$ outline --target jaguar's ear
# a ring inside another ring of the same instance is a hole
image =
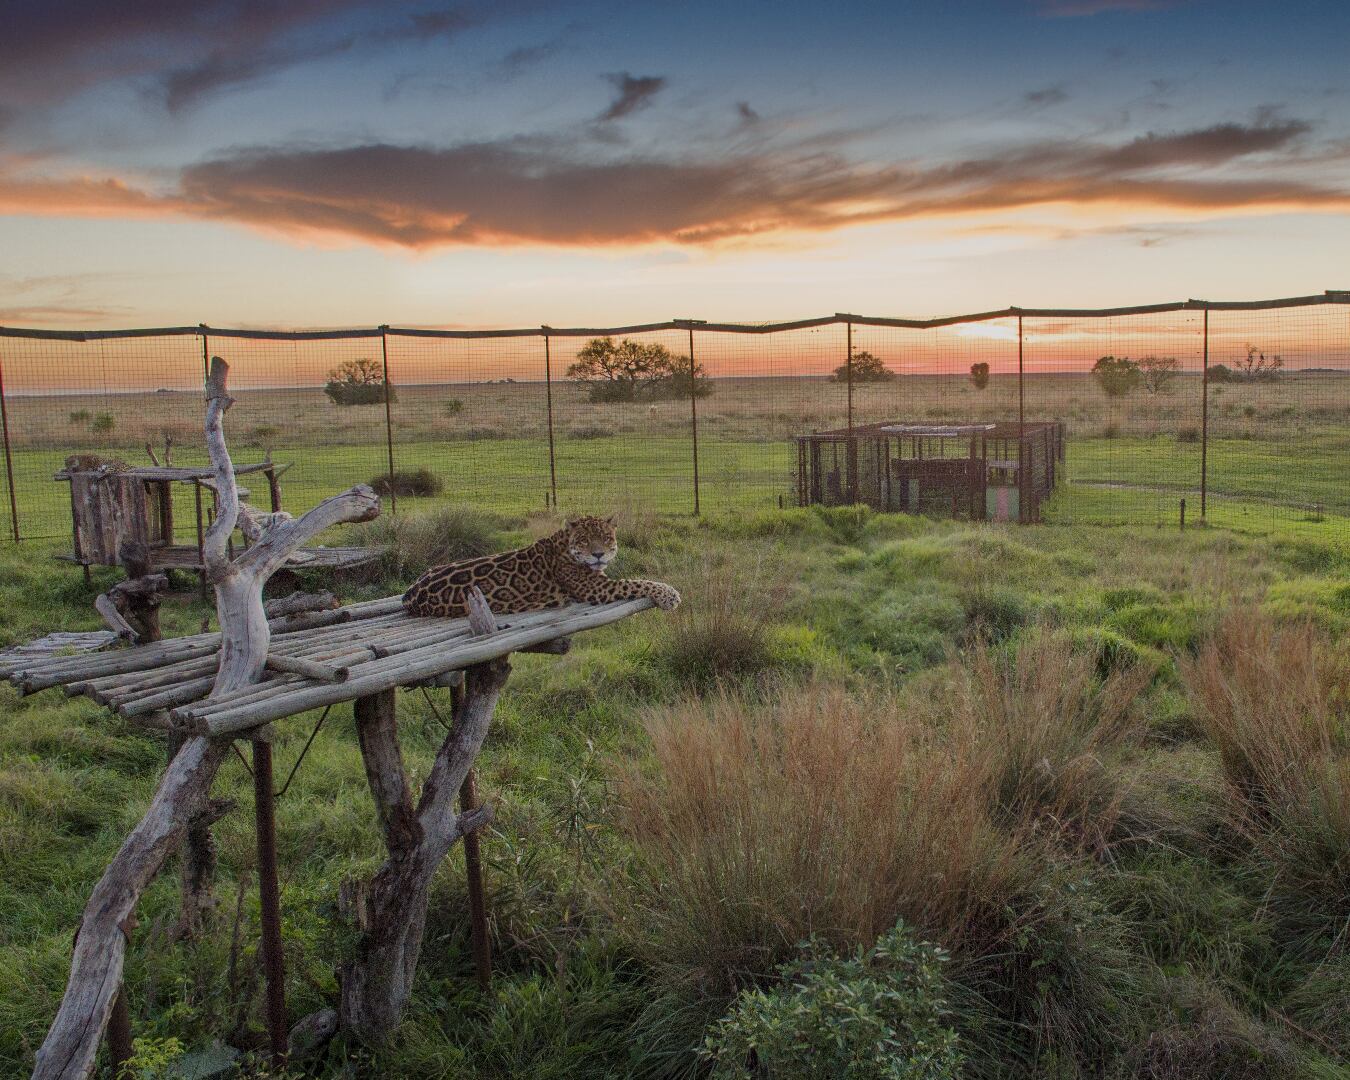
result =
[[[604,523],[611,525],[614,525],[616,522],[616,514],[611,514],[603,519]]]

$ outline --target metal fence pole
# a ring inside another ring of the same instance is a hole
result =
[[[388,325],[383,325],[379,328],[381,333],[382,363],[384,386],[384,406],[386,426],[386,442],[391,514],[397,515],[397,495],[394,475],[395,469],[392,435],[391,394],[387,341]]]
[[[4,388],[3,364],[0,360],[0,425],[3,429],[3,444],[11,517],[12,538],[15,543],[20,542],[20,531],[12,459],[10,435],[7,412],[7,401]]]
[[[553,406],[551,372],[551,348],[548,327],[544,325],[543,330],[545,369],[547,427],[549,462],[551,506],[557,509],[557,485]]]
[[[690,362],[690,392],[694,507],[693,511],[696,517],[700,514],[700,493],[697,402],[697,368],[694,351],[694,332],[691,325],[688,329]]]
[[[1206,520],[1207,506],[1207,461],[1208,439],[1208,388],[1209,366],[1209,307],[1203,309],[1202,392],[1202,440],[1200,499],[1200,519],[1202,523]]]
[[[203,323],[198,325],[202,340],[202,356],[203,374],[204,382],[209,379],[209,369],[210,365],[209,358],[208,326]]]
[[[275,800],[273,784],[272,749],[269,741],[263,738],[252,740],[252,765],[255,793],[255,824],[258,864],[261,933],[260,949],[265,973],[265,1014],[274,1069],[284,1069],[288,1034],[284,993],[284,967],[275,827]]]
[[[847,427],[851,434],[854,425],[853,414],[853,358],[852,335],[852,321],[847,321],[846,326],[846,372],[847,394]]]
[[[1019,312],[1018,317],[1018,406],[1019,426],[1019,437],[1023,436],[1025,423],[1024,412],[1024,350],[1023,317]]]

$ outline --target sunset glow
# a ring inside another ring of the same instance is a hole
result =
[[[20,2],[0,46],[0,323],[52,327],[210,324],[269,327],[395,324],[456,327],[619,324],[682,315],[730,322],[798,318],[842,310],[917,317],[1019,305],[1106,306],[1203,296],[1233,298],[1304,294],[1347,285],[1344,252],[1350,249],[1350,160],[1344,59],[1350,16],[1342,4],[1046,3],[850,5],[837,14],[803,3],[756,10],[722,6],[454,4],[245,5],[225,0],[169,11],[156,4],[94,6]],[[1008,341],[1006,325],[963,326],[957,336]]]

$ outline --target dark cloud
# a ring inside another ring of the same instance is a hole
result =
[[[336,148],[261,148],[207,161],[184,170],[175,189],[157,195],[111,181],[22,182],[0,178],[0,212],[183,215],[249,224],[294,235],[319,234],[419,249],[441,245],[700,243],[794,230],[825,230],[863,222],[985,212],[1004,212],[1044,204],[1103,204],[1225,213],[1249,209],[1350,210],[1350,185],[1313,182],[1302,147],[1308,124],[1288,120],[1265,124],[1222,124],[1190,131],[1146,135],[1115,143],[1070,139],[1010,145],[996,152],[937,164],[861,164],[816,140],[674,159],[635,155],[597,141],[517,139],[440,148],[375,144]]]
[[[659,76],[634,76],[626,71],[604,76],[617,90],[616,96],[609,106],[598,118],[602,122],[616,120],[648,106],[656,94],[665,87],[667,80]]]
[[[1033,107],[1041,108],[1060,104],[1068,100],[1069,96],[1066,90],[1062,85],[1056,84],[1028,92],[1024,96],[1025,103]]]
[[[737,103],[737,113],[742,123],[746,125],[751,125],[756,124],[761,120],[761,116],[756,110],[752,108],[748,102],[742,101]]]
[[[8,0],[0,40],[0,96],[7,104],[40,105],[62,100],[94,84],[117,79],[135,80],[173,111],[184,109],[209,95],[366,44],[453,37],[468,30],[533,8],[536,0],[466,0],[429,9],[425,0],[258,0],[118,0]]]

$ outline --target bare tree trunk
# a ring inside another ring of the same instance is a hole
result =
[[[206,808],[211,782],[229,747],[229,739],[187,738],[167,768],[144,818],[127,838],[97,884],[84,913],[73,956],[71,975],[58,1013],[36,1057],[34,1080],[72,1080],[89,1076],[121,983],[128,921],[142,893],[180,841],[185,828]],[[267,580],[297,548],[334,523],[372,519],[379,514],[379,499],[364,484],[325,501],[298,520],[277,521],[263,530],[240,505],[233,469],[223,434],[223,416],[233,402],[226,390],[228,364],[213,357],[207,387],[206,434],[219,502],[218,512],[202,543],[207,578],[215,584],[221,639],[219,666],[211,696],[221,696],[259,679],[266,660],[271,637],[261,595]],[[238,524],[253,544],[238,560],[229,561],[229,538]]]
[[[453,728],[439,750],[415,812],[409,795],[395,728],[392,691],[358,702],[358,735],[390,857],[369,882],[344,887],[343,905],[363,934],[355,958],[342,969],[341,1024],[366,1043],[384,1043],[398,1025],[410,995],[421,946],[431,883],[437,869],[454,842],[491,819],[490,807],[483,807],[455,816],[455,799],[481,748],[499,696],[511,671],[505,658],[472,667],[466,673],[464,701]]]

